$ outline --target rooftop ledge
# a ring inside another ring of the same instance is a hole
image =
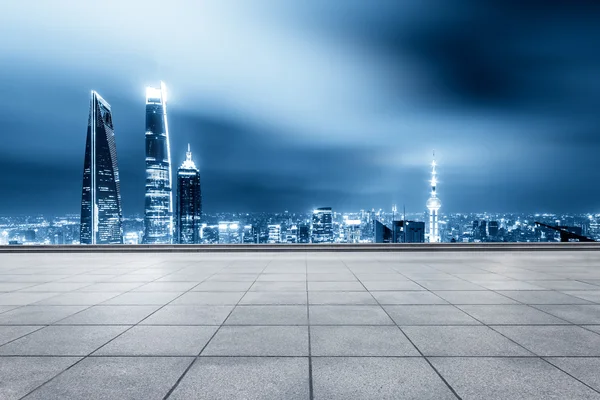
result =
[[[509,243],[503,242],[501,243],[429,243],[375,244],[371,243],[361,244],[221,244],[173,245],[16,245],[0,246],[0,253],[64,253],[87,252],[91,253],[106,252],[213,252],[225,253],[230,252],[440,252],[467,251],[471,252],[508,251],[600,251],[600,242],[583,242]]]

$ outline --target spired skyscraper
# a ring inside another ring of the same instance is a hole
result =
[[[441,207],[441,202],[437,195],[436,189],[437,183],[437,174],[436,169],[435,152],[434,154],[434,158],[431,165],[432,167],[431,189],[431,193],[430,197],[427,202],[427,207],[429,211],[429,242],[440,242],[439,225],[438,221],[439,217],[438,212]]]
[[[165,84],[161,82],[161,88],[146,87],[146,130],[145,134],[146,148],[146,167],[145,224],[143,244],[172,244],[173,230],[172,179],[170,149],[166,107],[167,97]]]
[[[177,178],[176,236],[176,243],[185,244],[193,244],[200,243],[201,215],[202,211],[200,177],[200,173],[192,159],[192,155],[189,143],[186,155],[186,159],[178,169]]]
[[[83,176],[81,211],[80,244],[123,244],[123,239],[121,199],[120,192],[120,186],[114,130],[110,105],[96,92],[92,90],[88,123]]]

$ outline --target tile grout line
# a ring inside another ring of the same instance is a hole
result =
[[[307,322],[308,338],[308,362],[309,396],[309,400],[313,400],[314,398],[313,370],[312,365],[312,352],[311,335],[312,331],[310,321],[310,303],[308,285],[308,253],[304,254],[305,261],[306,281],[305,283],[306,291]]]
[[[167,400],[177,388],[187,374],[192,368],[195,363],[200,359],[202,353],[225,324],[227,320],[238,306],[246,294],[250,291],[251,287],[255,284],[258,278],[273,260],[273,257],[265,266],[255,279],[252,284],[248,286],[248,288],[232,308],[226,317],[223,321],[218,327],[196,356],[187,367],[182,374],[168,391],[162,399],[163,400]],[[227,266],[235,264],[235,260],[232,263],[227,265]]]
[[[493,325],[491,326],[476,318],[472,315],[466,311],[453,304],[451,304],[455,307],[488,328],[497,333],[511,342],[522,348],[527,351],[532,353],[539,359],[544,362],[545,362],[579,382],[591,389],[595,392],[600,393],[600,392],[589,385],[558,367],[551,363],[542,356],[538,354],[517,342],[511,338],[505,335],[501,332],[495,329],[494,329]],[[571,326],[575,324],[573,324],[561,318],[558,319],[564,320],[569,325],[556,325],[559,326]],[[489,290],[495,293],[501,295],[503,294],[497,293],[493,290]],[[529,306],[529,305],[519,302],[522,305]],[[545,313],[557,318],[557,317],[549,313]],[[537,310],[539,309],[532,307],[530,307]],[[531,326],[530,324],[525,326]]]
[[[393,322],[396,327],[404,336],[413,347],[420,355],[423,360],[427,363],[442,381],[451,392],[458,400],[462,400],[462,398],[450,384],[424,355],[422,352],[413,342],[400,327],[387,311],[377,300],[364,284],[348,266],[344,261],[344,264],[367,291],[372,297],[378,305],[392,322]]]
[[[77,365],[87,358],[90,358],[91,355],[106,345],[127,332],[154,313],[163,308],[167,304],[165,304],[141,320],[136,324],[130,326],[122,332],[101,345],[86,355],[82,356],[74,356],[77,357],[81,357],[79,360],[67,368],[61,371],[57,374],[38,386],[33,389],[20,398],[22,399],[26,397],[44,386],[64,373]],[[72,315],[56,321],[51,325],[47,326],[54,326],[54,324],[72,316]],[[137,288],[144,285],[139,286],[131,289],[121,294],[128,293]],[[74,315],[91,308],[95,306],[95,304],[77,313],[73,314]],[[152,283],[159,279],[163,277],[159,277],[152,281],[147,283]],[[89,324],[87,325],[81,325],[84,326],[90,326]],[[184,268],[183,266],[181,269],[177,270],[178,271]],[[105,324],[99,326],[106,326]],[[70,326],[68,325],[61,325],[64,326]],[[96,326],[98,325],[90,325],[92,326]],[[171,274],[167,274],[166,276]],[[193,286],[196,287],[197,285]]]

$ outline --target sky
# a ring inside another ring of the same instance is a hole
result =
[[[188,0],[53,0],[7,0],[0,15],[0,170],[0,214],[79,213],[90,90],[97,90],[112,106],[124,214],[143,213],[145,168],[144,160],[145,86],[167,83],[169,126],[174,170],[183,162],[188,142],[201,172],[204,212],[305,211],[328,205],[339,211],[406,206],[407,212],[424,212],[433,149],[438,165],[441,212],[600,212],[600,111],[600,2],[593,0]]]

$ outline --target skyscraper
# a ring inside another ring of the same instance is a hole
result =
[[[143,243],[148,244],[167,244],[172,243],[173,229],[172,182],[169,138],[166,105],[167,101],[165,84],[161,82],[161,88],[148,87],[146,91],[146,184],[145,207],[145,227]]]
[[[312,243],[322,243],[333,242],[333,232],[332,215],[332,211],[331,207],[324,207],[313,210],[312,227]]]
[[[438,212],[441,206],[441,202],[437,196],[436,190],[437,178],[435,156],[434,152],[434,159],[432,162],[432,177],[430,182],[431,184],[431,193],[430,197],[427,202],[427,208],[429,211],[429,242],[440,242],[440,239],[438,223]]]
[[[198,169],[192,159],[192,155],[189,143],[186,155],[186,159],[178,169],[177,178],[176,237],[176,243],[185,244],[193,244],[200,243],[200,225],[202,209],[201,197],[200,174]]]
[[[81,211],[80,244],[123,244],[123,237],[120,186],[114,130],[110,105],[96,92],[92,90],[88,123],[83,176]]]

